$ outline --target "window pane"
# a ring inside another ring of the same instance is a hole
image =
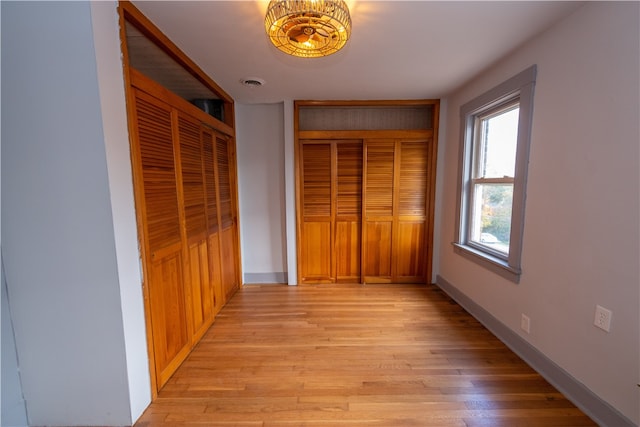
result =
[[[519,111],[518,104],[507,109],[480,119],[480,130],[481,134],[478,139],[480,143],[478,147],[476,163],[478,166],[476,177],[491,178],[514,177]]]
[[[473,202],[471,208],[470,241],[487,247],[504,254],[508,255],[509,249],[511,225],[513,190],[513,184],[476,184],[474,189]]]

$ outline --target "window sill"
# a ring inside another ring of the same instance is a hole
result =
[[[477,264],[489,270],[514,283],[519,283],[521,272],[520,268],[515,268],[509,265],[506,261],[474,248],[463,244],[454,242],[454,252]]]

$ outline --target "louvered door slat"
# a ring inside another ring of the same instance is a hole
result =
[[[204,176],[206,193],[206,209],[208,233],[209,260],[210,266],[210,279],[213,290],[213,308],[214,314],[218,312],[222,306],[224,300],[222,286],[220,254],[220,244],[217,204],[217,190],[215,178],[214,134],[208,128],[201,128],[201,134],[203,149]]]
[[[210,234],[218,232],[217,198],[217,190],[215,180],[214,162],[215,160],[214,155],[213,134],[207,130],[203,130],[202,134],[203,150],[203,157],[206,193],[206,209],[208,230]]]
[[[366,206],[365,213],[367,217],[389,216],[393,215],[393,194],[394,172],[394,142],[378,142],[368,144],[366,163],[367,161],[366,184]]]
[[[303,169],[303,187],[302,191],[303,205],[303,215],[306,217],[329,217],[331,214],[331,146],[328,144],[305,144],[302,149]]]
[[[155,373],[155,383],[159,389],[163,385],[188,353],[190,341],[184,274],[184,262],[179,210],[180,206],[178,191],[173,135],[173,118],[171,107],[146,94],[136,91],[135,104],[136,129],[138,137],[136,143],[138,159],[136,174],[142,188],[142,200],[144,216],[142,226],[145,231],[146,277],[150,310],[151,331]]]
[[[227,141],[224,139],[217,137],[216,140],[216,150],[218,174],[218,185],[221,220],[221,225],[224,230],[233,224],[233,219],[231,193],[231,185],[229,173],[229,157]]]
[[[172,137],[171,112],[169,108],[165,108],[140,97],[136,97],[136,104],[138,139],[140,154],[146,216],[147,236],[149,248],[152,252],[174,244],[180,243],[179,211]]]
[[[402,142],[400,145],[401,148],[400,163],[399,205],[398,212],[399,216],[407,215],[426,216],[427,172],[427,152],[424,141],[418,142]]]
[[[185,217],[186,231],[188,238],[203,234],[206,230],[205,191],[203,176],[202,153],[199,123],[195,123],[183,117],[179,117],[178,122],[180,146],[180,155]]]
[[[338,217],[345,216],[354,216],[358,217],[361,215],[362,187],[362,142],[348,143],[340,143],[337,145],[337,185],[336,214]]]

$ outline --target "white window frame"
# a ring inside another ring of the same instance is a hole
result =
[[[456,235],[453,243],[455,252],[481,265],[513,282],[518,283],[522,272],[521,265],[522,243],[524,224],[527,172],[530,143],[533,106],[533,98],[537,67],[533,65],[510,79],[463,105],[460,110],[461,118],[461,148],[460,153]],[[485,246],[470,241],[471,214],[473,169],[474,152],[477,133],[475,127],[477,119],[496,109],[514,103],[519,103],[519,115],[515,170],[513,181],[513,195],[509,252],[508,256]]]

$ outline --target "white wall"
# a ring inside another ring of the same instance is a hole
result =
[[[151,401],[150,375],[146,336],[141,266],[137,234],[137,226],[134,201],[132,172],[125,98],[125,88],[119,32],[119,20],[116,1],[91,2],[91,14],[97,67],[97,71],[109,183],[109,189],[112,213],[125,345],[131,416],[134,421],[142,414]]]
[[[126,425],[132,423],[127,358],[116,246],[120,244],[115,238],[107,165],[90,6],[89,2],[2,2],[2,251],[23,388],[30,425]]]
[[[554,362],[635,423],[639,423],[639,309],[639,140],[639,3],[589,3],[479,76],[448,99],[447,136],[441,147],[445,152],[440,248],[439,275],[525,339]],[[521,283],[517,285],[507,281],[454,253],[451,244],[454,238],[456,191],[460,137],[459,110],[461,105],[533,64],[538,64],[527,194]],[[607,333],[593,326],[596,303],[614,311],[611,332]],[[519,328],[521,312],[531,317],[531,334],[524,334]]]
[[[284,100],[284,152],[285,202],[286,224],[286,242],[288,277],[288,286],[296,286],[298,283],[297,258],[297,236],[296,232],[297,224],[296,214],[295,179],[295,147],[294,124],[294,100]]]
[[[240,224],[244,283],[285,283],[287,269],[285,209],[284,118],[283,103],[250,105],[235,104],[237,136],[236,134],[240,211]]]

